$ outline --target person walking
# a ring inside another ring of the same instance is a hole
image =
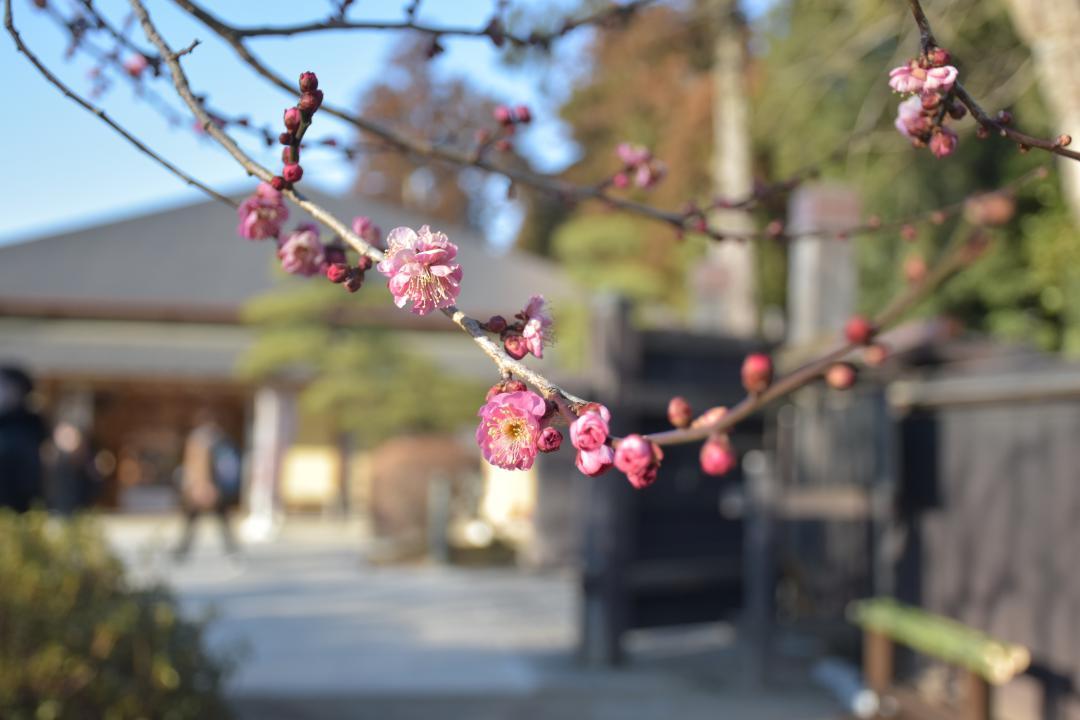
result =
[[[0,508],[8,508],[21,513],[42,501],[42,475],[41,446],[48,434],[46,425],[42,418],[28,407],[27,400],[33,388],[33,382],[27,373],[15,366],[0,367]]]
[[[239,499],[241,478],[239,453],[221,428],[212,412],[204,410],[198,414],[194,427],[186,440],[180,472],[180,486],[181,506],[185,521],[182,537],[174,552],[176,560],[184,560],[189,554],[194,538],[196,524],[200,515],[211,512],[218,515],[225,551],[231,555],[239,550],[230,522],[230,511]]]

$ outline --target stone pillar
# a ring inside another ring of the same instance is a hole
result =
[[[253,401],[253,414],[250,436],[250,468],[247,495],[247,515],[242,523],[241,532],[247,541],[256,541],[269,539],[280,525],[281,513],[279,491],[284,453],[291,444],[295,427],[295,395],[290,391],[264,385],[256,391]]]
[[[788,299],[788,344],[796,345],[814,341],[824,335],[840,331],[846,321],[854,311],[857,297],[857,279],[853,247],[848,240],[823,236],[805,235],[792,240],[789,248]],[[852,227],[860,221],[861,213],[859,197],[854,190],[839,185],[806,185],[795,191],[790,200],[789,213],[789,227],[793,234],[814,230],[837,231]]]
[[[714,130],[714,149],[713,173],[716,192],[722,197],[735,200],[747,197],[753,192],[749,101],[746,85],[746,23],[738,9],[738,0],[715,0],[713,15],[718,30],[715,49],[713,126]],[[711,244],[703,263],[694,270],[690,281],[695,294],[692,321],[697,328],[735,337],[753,337],[758,327],[754,250],[751,242],[728,239]],[[732,232],[736,236],[754,231],[754,223],[748,211],[739,209],[716,210],[709,219],[712,227]]]

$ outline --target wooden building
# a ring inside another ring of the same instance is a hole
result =
[[[102,505],[122,509],[165,509],[172,506],[171,483],[185,435],[198,408],[213,407],[248,457],[248,509],[264,516],[278,511],[283,464],[294,437],[298,384],[282,381],[256,385],[238,378],[234,371],[238,358],[253,344],[254,330],[241,321],[241,309],[251,298],[297,282],[318,282],[287,277],[277,267],[272,243],[247,241],[237,237],[235,211],[210,200],[0,247],[0,362],[22,365],[39,381],[39,398],[49,418],[67,418],[88,429],[105,482]],[[552,263],[513,251],[494,253],[474,230],[442,227],[459,246],[465,277],[459,305],[478,316],[513,313],[536,291],[553,300],[579,301],[580,293]],[[491,364],[474,350],[469,339],[439,317],[420,318],[399,311],[365,313],[367,321],[394,327],[412,348],[439,354],[440,363],[455,372],[483,379],[498,379]],[[423,224],[420,216],[358,198],[337,198],[311,193],[320,203],[344,219],[366,213],[385,229]],[[380,276],[373,272],[365,292],[385,292]],[[308,219],[294,207],[288,227]]]

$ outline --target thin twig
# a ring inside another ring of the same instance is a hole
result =
[[[150,157],[189,185],[197,188],[219,201],[234,207],[239,207],[237,202],[221,194],[197,180],[156,153],[116,122],[102,109],[80,96],[68,87],[43,64],[22,40],[20,35],[14,25],[11,0],[4,0],[4,26],[13,39],[17,48],[31,63],[47,81],[58,89],[67,97],[105,123],[143,153]]]
[[[167,66],[178,94],[206,130],[248,173],[265,181],[270,181],[274,173],[253,160],[222,130],[216,126],[193,92],[177,56],[160,34],[140,0],[130,0],[131,5],[148,39],[158,50]],[[479,322],[453,306],[443,311],[450,319],[472,338],[482,351],[492,359],[500,371],[513,374],[524,379],[550,398],[558,396],[577,408],[584,404],[583,400],[563,390],[546,378],[508,355],[482,329]],[[291,189],[286,189],[282,193],[344,239],[356,250],[376,261],[383,260],[383,253],[366,242],[328,211]]]
[[[633,0],[621,5],[612,5],[579,18],[567,18],[555,30],[547,32],[535,31],[527,35],[518,34],[494,29],[490,23],[482,27],[438,26],[414,21],[415,11],[407,12],[408,19],[400,21],[349,21],[337,13],[326,20],[280,26],[234,27],[236,35],[241,38],[276,37],[331,31],[360,31],[371,30],[394,31],[410,31],[428,35],[436,38],[453,36],[466,37],[500,37],[511,44],[522,47],[531,45],[545,47],[576,29],[601,24],[618,17],[627,18],[638,10],[657,0]]]
[[[819,379],[830,366],[863,346],[845,341],[830,351],[777,380],[761,393],[748,395],[716,421],[698,426],[650,434],[645,436],[659,445],[683,444],[702,440],[714,434],[725,432],[773,401]],[[880,330],[890,326],[934,291],[968,262],[970,238],[951,245],[944,253],[940,261],[922,282],[908,287],[874,317],[874,327]]]
[[[1080,161],[1080,152],[1069,150],[1058,141],[1036,137],[1014,129],[1007,124],[992,117],[978,103],[959,81],[953,85],[953,94],[971,113],[974,118],[983,126],[994,131],[1001,136],[1006,137],[1022,146],[1037,148],[1064,157]],[[926,15],[919,0],[908,0],[914,20],[919,30],[921,49],[924,54],[939,46]]]

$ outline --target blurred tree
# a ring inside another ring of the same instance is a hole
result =
[[[436,76],[431,40],[419,38],[403,41],[392,55],[383,81],[365,92],[360,102],[359,114],[363,117],[394,127],[410,135],[459,152],[472,152],[476,146],[475,130],[493,127],[492,112],[497,103],[461,78]],[[421,211],[433,224],[446,223],[481,228],[489,218],[490,204],[485,200],[489,179],[479,170],[435,163],[375,145],[360,154],[355,190],[360,194],[384,200],[392,204]],[[521,164],[522,160],[511,151],[498,153],[506,164]]]
[[[1048,160],[1043,154],[1021,154],[997,140],[977,141],[970,119],[959,123],[963,136],[957,155],[941,162],[927,152],[914,152],[893,127],[898,99],[884,82],[889,70],[917,52],[917,32],[904,7],[867,0],[783,0],[754,25],[752,69],[754,170],[759,181],[781,180],[839,150],[820,170],[824,179],[837,178],[860,189],[867,214],[899,218],[955,201],[977,188],[993,188]],[[710,187],[712,34],[705,15],[707,2],[651,7],[621,32],[599,32],[588,51],[594,70],[561,110],[583,157],[565,173],[577,182],[598,182],[618,168],[613,149],[623,139],[648,145],[668,164],[668,177],[642,200],[676,210],[688,201],[705,202]],[[1080,352],[1080,270],[1064,260],[1076,253],[1075,233],[1054,177],[1050,185],[1021,190],[1017,213],[986,262],[924,307],[926,313],[952,313],[975,329],[1053,349]],[[701,240],[680,243],[668,227],[625,219],[592,205],[569,210],[548,199],[532,203],[519,243],[525,248],[559,257],[578,278],[595,287],[618,290],[634,298],[685,310],[685,271],[699,256]],[[1030,51],[1018,37],[1004,1],[954,0],[936,5],[935,27],[938,37],[959,59],[964,84],[989,108],[1016,106],[1016,122],[1034,133],[1057,134],[1046,122],[1046,106],[1036,89]],[[904,282],[900,269],[909,254],[932,255],[954,231],[955,221],[940,226],[924,223],[913,246],[886,232],[857,239],[863,307],[877,309]],[[786,255],[781,244],[762,243],[757,264],[762,304],[784,304]],[[759,220],[783,216],[787,198],[776,195],[757,210]],[[627,87],[648,88],[648,92],[628,92]]]
[[[951,202],[978,188],[992,188],[1048,160],[1045,156],[1023,155],[993,139],[982,142],[975,139],[971,120],[964,121],[960,148],[955,156],[941,162],[926,152],[913,152],[892,126],[898,100],[883,81],[889,70],[917,52],[918,37],[905,8],[866,0],[790,0],[775,7],[762,30],[761,81],[754,114],[758,154],[773,177],[783,177],[819,155],[846,144],[846,153],[823,169],[825,178],[835,176],[860,189],[866,211],[885,217],[900,217]],[[1080,305],[1075,271],[1051,261],[1075,254],[1075,242],[1059,192],[1045,187],[1021,190],[1017,215],[991,250],[990,257],[924,307],[925,313],[953,313],[972,327],[1009,339],[1034,342],[1045,348],[1080,350],[1075,337]],[[1017,37],[1003,3],[957,0],[937,8],[936,37],[961,61],[960,72],[966,86],[990,108],[1018,105],[1017,124],[1035,133],[1047,133],[1045,107],[1034,85],[1029,51]],[[862,303],[868,311],[881,306],[901,282],[902,258],[914,252],[930,255],[953,233],[954,221],[939,227],[928,223],[919,228],[919,238],[912,247],[896,235],[881,233],[858,239]],[[963,64],[964,58],[980,58],[977,64]]]
[[[487,387],[443,374],[438,382],[430,381],[441,374],[431,361],[409,352],[395,337],[394,331],[362,323],[364,312],[377,312],[381,305],[399,315],[386,293],[371,292],[349,295],[339,286],[323,283],[303,283],[254,299],[245,310],[246,320],[257,327],[257,341],[242,360],[240,372],[250,378],[287,377],[304,383],[300,405],[310,418],[321,420],[327,434],[350,433],[360,446],[369,447],[393,435],[424,432],[451,432],[472,421],[475,407],[482,399]]]
[[[581,152],[581,159],[565,172],[567,179],[588,184],[609,177],[621,168],[614,149],[623,141],[645,144],[668,165],[668,176],[650,191],[625,191],[661,206],[677,208],[691,198],[698,198],[711,187],[709,168],[712,138],[711,120],[712,82],[709,72],[713,55],[713,36],[708,23],[697,22],[697,10],[685,11],[664,5],[641,10],[629,24],[612,31],[599,31],[588,53],[593,69],[586,82],[576,89],[561,111]],[[686,261],[695,254],[680,249],[680,242],[671,228],[611,215],[591,204],[572,211],[551,198],[537,198],[530,206],[518,246],[558,257],[580,280],[599,288],[619,290],[631,298],[681,307],[685,305],[684,286]]]

